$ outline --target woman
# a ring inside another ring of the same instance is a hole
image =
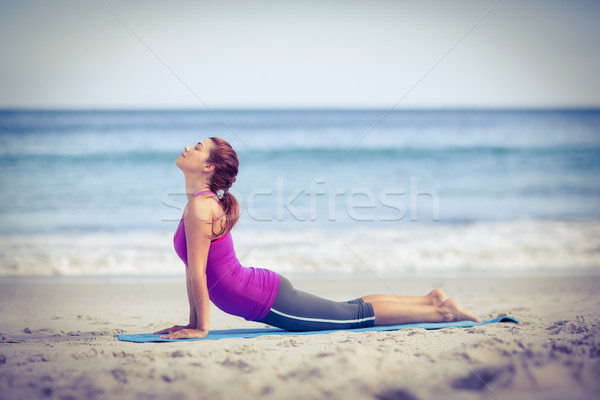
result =
[[[236,179],[239,164],[236,153],[227,142],[219,138],[211,137],[192,147],[188,145],[175,163],[184,173],[188,203],[174,237],[175,250],[186,266],[186,281],[190,312],[188,326],[175,326],[156,332],[166,338],[203,338],[209,333],[209,299],[223,311],[243,318],[294,331],[341,329],[419,322],[434,322],[467,320],[480,321],[477,316],[459,307],[440,290],[436,289],[423,297],[404,297],[388,295],[370,295],[346,302],[335,302],[295,290],[287,278],[267,269],[242,267],[236,257],[230,232],[239,217],[239,207],[235,198],[228,191]]]

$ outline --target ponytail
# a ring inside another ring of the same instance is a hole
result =
[[[239,209],[239,204],[237,200],[229,191],[225,191],[223,195],[219,198],[221,206],[223,207],[225,213],[225,217],[226,221],[221,232],[215,236],[221,236],[222,234],[230,232],[239,219],[240,214]]]
[[[229,191],[229,189],[235,181],[238,171],[239,162],[236,154],[231,145],[222,139],[215,137],[210,137],[215,145],[211,150],[208,162],[215,165],[215,169],[210,182],[210,189],[215,193],[223,193],[219,197],[219,201],[225,213],[225,223],[222,230],[214,236],[220,236],[230,232],[240,217],[239,204],[235,197]]]

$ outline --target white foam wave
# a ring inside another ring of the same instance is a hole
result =
[[[307,229],[291,231],[237,229],[234,233],[237,254],[243,265],[269,268],[282,273],[375,273],[383,275],[395,275],[436,272],[494,272],[513,271],[526,272],[582,270],[598,271],[600,264],[600,222],[512,221],[507,222],[454,225],[427,225],[387,229],[364,228],[351,230]],[[172,232],[131,232],[118,234],[100,233],[75,236],[0,236],[0,276],[75,276],[176,275],[183,274],[183,267],[172,247]]]
[[[510,271],[533,272],[578,269],[597,270],[600,266],[600,222],[562,222],[514,221],[498,223],[482,223],[459,225],[414,226],[409,228],[381,230],[377,229],[342,231],[333,233],[325,231],[288,233],[284,235],[271,232],[260,235],[238,235],[238,243],[245,248],[251,248],[252,243],[257,243],[244,260],[247,264],[270,265],[283,272],[373,272],[386,275],[451,271],[496,272]]]
[[[181,263],[168,243],[172,243],[172,233],[151,233],[130,232],[121,234],[98,233],[79,235],[0,236],[0,275],[37,276],[81,276],[170,275],[181,271]]]

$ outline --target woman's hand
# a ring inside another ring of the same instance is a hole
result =
[[[155,332],[153,333],[156,334],[168,334],[176,332],[181,330],[186,329],[193,328],[189,325],[184,326],[176,325],[175,326]]]
[[[161,336],[161,338],[172,339],[177,339],[198,338],[204,338],[208,335],[208,330],[188,328],[184,328],[168,334]]]

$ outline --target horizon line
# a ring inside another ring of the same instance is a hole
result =
[[[301,111],[311,112],[318,111],[339,111],[343,112],[364,111],[388,111],[392,112],[421,111],[600,111],[600,105],[582,105],[580,106],[459,106],[437,107],[406,107],[389,110],[389,107],[340,107],[336,106],[320,107],[262,107],[213,107],[211,111],[232,112],[252,112],[267,111],[271,112],[282,111],[280,112]],[[212,112],[207,108],[185,106],[181,107],[69,107],[6,107],[0,106],[0,112]]]

